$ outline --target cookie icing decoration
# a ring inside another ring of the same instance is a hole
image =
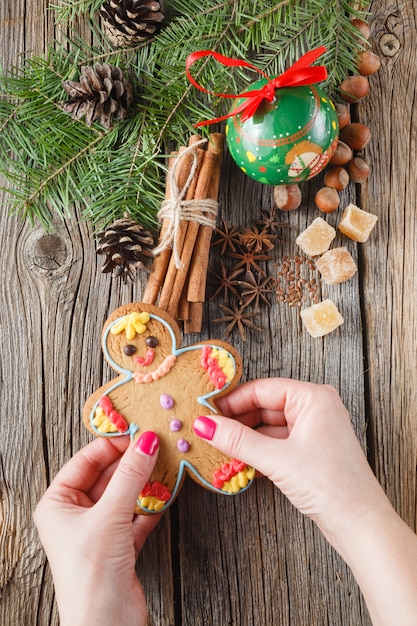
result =
[[[140,334],[144,333],[146,329],[146,325],[150,319],[149,314],[145,313],[146,312],[140,313],[135,312],[122,317],[117,323],[112,326],[111,333],[116,335],[124,331],[126,332],[126,337],[129,341],[135,337],[136,333]]]
[[[148,484],[138,497],[135,513],[151,514],[165,510],[176,499],[187,475],[203,487],[213,492],[229,496],[243,492],[249,487],[254,477],[254,469],[225,455],[211,446],[194,432],[193,427],[196,417],[202,414],[209,416],[217,413],[216,399],[237,386],[242,370],[241,358],[232,346],[220,340],[210,340],[180,348],[180,330],[169,314],[154,305],[142,303],[132,303],[121,307],[112,313],[105,324],[102,336],[103,354],[110,365],[118,375],[95,391],[86,402],[83,413],[84,423],[93,434],[102,437],[117,437],[126,434],[135,440],[142,432],[154,431],[161,442],[158,458]]]
[[[104,395],[100,399],[94,415],[93,422],[98,429],[100,433],[111,432],[117,432],[124,433],[128,431],[129,425],[120,413],[115,410],[109,397]]]
[[[150,511],[157,512],[161,511],[172,496],[170,490],[161,483],[157,482],[152,483],[148,482],[145,486],[138,499],[142,507]]]
[[[181,420],[174,418],[170,421],[170,430],[174,432],[178,432],[182,428],[182,424]]]
[[[179,439],[177,443],[177,447],[179,451],[185,453],[189,451],[190,447],[190,443],[186,440],[182,438],[180,439]]]
[[[162,407],[163,408],[169,410],[173,408],[174,404],[174,402],[173,398],[169,395],[164,393],[160,397],[160,403]]]

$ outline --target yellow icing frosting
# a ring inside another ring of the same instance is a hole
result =
[[[230,494],[238,493],[242,489],[248,485],[249,481],[253,479],[255,475],[255,469],[248,467],[243,470],[237,474],[228,481],[223,485],[222,490]]]
[[[146,331],[146,325],[150,319],[150,315],[146,312],[133,312],[121,318],[113,324],[110,330],[111,334],[116,335],[125,330],[127,339],[131,340],[135,337],[136,333],[141,334]]]
[[[151,511],[160,511],[165,506],[166,502],[159,500],[157,497],[153,496],[140,496],[139,499],[141,506]]]
[[[94,425],[100,433],[111,433],[118,432],[117,428],[113,425],[100,406],[96,408],[95,414],[93,420]]]
[[[218,362],[227,379],[227,382],[230,382],[233,378],[235,374],[235,369],[234,362],[227,350],[220,348],[213,348],[210,356],[216,359]]]

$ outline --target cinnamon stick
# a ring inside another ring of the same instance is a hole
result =
[[[155,304],[158,298],[158,295],[164,280],[171,257],[171,248],[164,249],[154,260],[148,280],[142,299],[144,303]],[[184,157],[178,165],[176,180],[177,185],[180,189],[184,185],[188,177],[191,158],[186,160]],[[165,194],[165,199],[169,200],[171,196],[171,192],[169,184],[169,176],[173,165],[178,155],[176,150],[169,155],[167,178]],[[166,217],[163,221],[160,232],[159,241],[162,241],[170,225],[170,219]],[[189,140],[189,146],[202,139],[197,135],[192,135]]]
[[[198,222],[192,221],[188,221],[181,257],[181,261],[183,265],[182,269],[177,270],[172,288],[171,296],[166,310],[175,318],[179,302],[181,295],[187,276],[199,227]],[[197,184],[194,197],[195,200],[202,200],[207,199],[211,181],[212,175],[218,161],[218,156],[212,152],[206,151],[204,157]]]
[[[145,290],[142,296],[142,302],[150,304],[155,304],[168,266],[171,254],[171,249],[165,249],[154,259],[152,265]],[[175,151],[169,155],[167,178],[165,194],[165,199],[169,199],[170,197],[169,175],[178,153]],[[160,230],[159,241],[163,240],[169,225],[169,219],[164,219]]]
[[[166,268],[160,296],[158,306],[164,310],[168,310],[169,303],[171,296],[177,272],[179,271],[176,266],[174,255],[171,255],[168,264]],[[197,148],[197,165],[194,177],[187,191],[185,198],[187,200],[193,200],[204,158],[205,151],[201,148]],[[176,241],[177,251],[181,255],[187,231],[187,221],[182,221],[179,228]],[[188,174],[182,183],[184,185],[188,177],[193,156],[190,154],[183,158],[187,160],[187,170],[182,170]],[[178,185],[179,189],[182,186]]]
[[[189,302],[188,320],[184,320],[184,334],[196,333],[200,333],[202,327],[203,313],[203,302]]]
[[[189,272],[189,283],[187,295],[187,299],[191,302],[205,302],[205,296],[210,249],[212,234],[212,228],[209,226],[200,226],[194,248],[194,250]],[[207,197],[217,201],[219,188],[224,142],[224,136],[220,133],[211,133],[208,147],[208,151],[213,153],[217,158],[210,184]]]

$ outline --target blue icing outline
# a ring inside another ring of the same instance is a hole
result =
[[[177,481],[170,499],[160,511],[153,511],[141,506],[138,498],[137,502],[139,507],[144,511],[148,513],[157,513],[165,510],[175,498],[184,476],[184,472],[186,468],[195,475],[202,484],[211,491],[224,495],[236,495],[248,489],[254,479],[250,479],[247,486],[242,488],[239,492],[233,493],[229,493],[215,487],[203,478],[189,461],[183,460],[180,463]],[[102,349],[107,361],[115,371],[124,376],[124,378],[116,383],[106,391],[106,395],[110,394],[113,390],[133,379],[133,372],[118,365],[110,355],[107,348],[107,339],[113,325],[119,322],[125,316],[121,316],[113,321],[107,328],[103,335],[102,344]],[[177,349],[176,337],[170,325],[162,318],[154,314],[149,313],[150,318],[154,319],[161,323],[168,331],[171,337],[172,346],[172,350],[171,354],[176,357],[188,351],[202,349],[207,346],[213,349],[224,349],[217,345],[209,343],[194,345]],[[100,398],[94,405],[90,414],[90,426],[95,434],[102,437],[117,437],[129,434],[132,440],[135,434],[140,428],[137,424],[133,422],[129,425],[129,429],[124,433],[119,432],[109,433],[101,433],[93,423],[95,412],[99,403]],[[209,400],[229,386],[231,381],[228,381],[221,390],[216,389],[206,394],[197,397],[197,402],[216,413],[216,408],[209,403]],[[233,354],[226,350],[233,363],[236,371],[236,362]]]

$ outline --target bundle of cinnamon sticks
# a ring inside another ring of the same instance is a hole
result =
[[[201,203],[209,199],[217,202],[224,145],[224,136],[220,133],[210,133],[206,146],[201,146],[201,137],[194,135],[189,139],[188,148],[200,144],[191,151],[182,146],[169,157],[166,191],[166,201],[171,198],[172,191],[169,181],[169,174],[176,160],[175,173],[175,181],[178,189],[183,189],[187,179],[189,183],[184,199],[196,201],[190,205],[195,208],[195,219],[191,218],[181,220],[172,246],[163,249],[159,255],[155,257],[143,297],[143,302],[154,304],[167,311],[178,321],[183,323],[183,329],[185,333],[201,332],[212,231],[212,226],[200,223]],[[163,239],[168,229],[172,228],[172,219],[163,217],[159,241]],[[179,268],[173,251],[174,245],[181,261]],[[191,166],[195,171],[190,183]],[[182,159],[177,158],[186,150]]]

